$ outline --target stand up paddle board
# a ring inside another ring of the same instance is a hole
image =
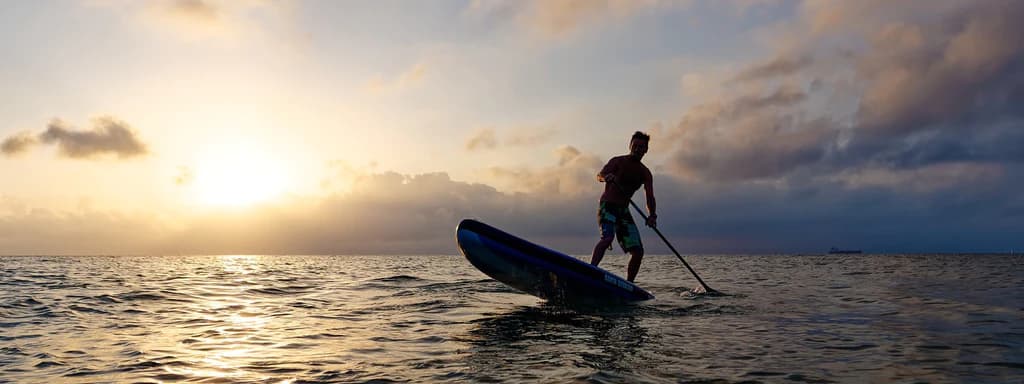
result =
[[[632,302],[653,299],[653,295],[621,277],[572,257],[530,242],[475,220],[465,219],[460,222],[456,230],[457,242],[462,252],[471,264],[487,275],[518,290],[550,301],[590,303],[594,304]]]

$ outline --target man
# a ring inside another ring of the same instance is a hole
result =
[[[597,175],[597,181],[606,183],[605,189],[599,201],[598,219],[602,237],[594,248],[591,264],[596,266],[601,262],[606,249],[610,249],[613,239],[617,237],[621,248],[631,255],[627,270],[627,280],[633,282],[638,272],[644,253],[637,227],[629,211],[631,195],[643,184],[645,190],[648,213],[647,226],[656,227],[657,223],[656,204],[653,189],[651,171],[640,161],[647,152],[650,138],[647,134],[638,131],[633,134],[629,144],[629,154],[612,158]]]

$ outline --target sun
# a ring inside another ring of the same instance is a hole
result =
[[[226,206],[242,206],[267,201],[279,196],[285,191],[287,184],[286,173],[283,168],[283,163],[268,154],[253,150],[235,148],[227,151],[220,151],[206,156],[198,162],[195,168],[194,190],[199,202],[209,205]]]

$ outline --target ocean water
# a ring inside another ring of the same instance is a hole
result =
[[[487,278],[459,256],[302,256],[0,257],[0,383],[104,382],[293,383],[320,382],[365,383],[411,382],[850,383],[876,382],[979,383],[1024,382],[1024,257],[991,255],[870,255],[824,256],[762,255],[737,256],[689,255],[687,259],[711,286],[731,296],[711,297],[688,294],[697,283],[673,256],[647,256],[637,281],[658,299],[629,307],[575,309],[550,305]],[[626,257],[609,254],[602,266],[622,275]]]

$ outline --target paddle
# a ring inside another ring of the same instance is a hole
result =
[[[723,295],[722,293],[709,287],[699,276],[691,266],[685,261],[674,247],[660,231],[657,227],[651,227],[672,251],[675,255],[698,281],[704,290],[704,293],[712,295]],[[640,215],[646,224],[648,217],[636,203],[631,198],[627,196],[627,198],[632,206]],[[614,185],[625,195],[627,195],[625,190],[615,182],[610,180],[608,182]]]

